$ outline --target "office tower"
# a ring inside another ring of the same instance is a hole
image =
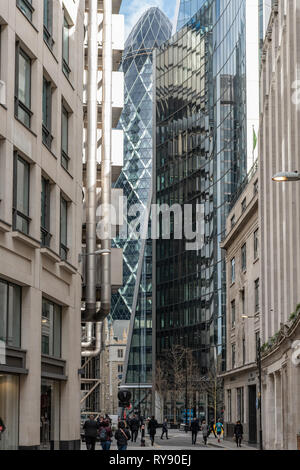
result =
[[[171,40],[160,47],[156,55],[156,160],[155,203],[160,204],[178,205],[190,204],[193,208],[192,228],[196,226],[196,204],[204,209],[204,247],[195,251],[187,251],[184,239],[156,240],[154,256],[156,260],[154,314],[156,326],[156,363],[166,369],[164,358],[166,352],[178,344],[193,351],[197,367],[196,373],[205,378],[215,364],[221,370],[225,370],[226,353],[225,346],[226,322],[226,279],[224,255],[219,245],[225,234],[225,224],[232,197],[246,176],[247,170],[257,158],[257,149],[254,144],[258,126],[259,96],[258,92],[259,48],[258,22],[259,16],[258,1],[239,0],[221,2],[213,0],[205,2],[199,10]],[[174,406],[173,399],[169,397],[165,412],[172,419],[180,419],[183,405]],[[195,412],[207,414],[207,401],[204,395],[195,399],[189,405]],[[220,403],[219,412],[223,409]]]
[[[121,2],[117,0],[90,0],[85,4],[84,77],[84,95],[83,100],[84,122],[83,165],[84,217],[82,239],[82,271],[83,275],[82,298],[82,336],[81,411],[88,414],[92,412],[99,414],[101,409],[101,395],[105,386],[106,371],[101,366],[101,353],[105,338],[105,321],[111,311],[111,293],[116,292],[123,282],[122,269],[123,265],[122,250],[118,248],[111,248],[111,238],[114,230],[118,230],[120,206],[122,191],[112,187],[119,176],[123,165],[123,131],[116,129],[124,105],[124,74],[119,69],[124,47],[124,16],[119,14]]]
[[[131,32],[126,42],[123,56],[122,67],[125,77],[125,101],[124,108],[118,127],[124,131],[124,166],[115,188],[122,188],[128,207],[124,224],[127,229],[134,217],[130,216],[130,211],[135,204],[139,204],[143,213],[151,203],[152,193],[152,172],[153,150],[152,141],[153,119],[153,88],[152,57],[153,49],[169,38],[171,34],[171,24],[167,17],[157,8],[150,8],[142,16]],[[113,295],[111,316],[113,320],[118,319],[131,319],[123,383],[134,388],[139,395],[133,398],[134,406],[139,406],[141,399],[141,386],[145,386],[151,389],[152,367],[152,244],[151,239],[145,240],[132,238],[121,231],[121,235],[115,239],[114,246],[123,249],[123,260],[124,280],[123,285],[117,294]],[[148,218],[145,222],[147,230]],[[142,406],[147,405],[144,400]]]
[[[80,366],[80,336],[81,278],[78,255],[81,251],[82,185],[82,106],[83,34],[84,0],[47,1],[3,0],[0,4],[0,210],[0,415],[7,428],[0,441],[0,449],[80,449],[79,415],[80,411],[80,379],[78,373]]]

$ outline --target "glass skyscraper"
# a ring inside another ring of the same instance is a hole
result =
[[[177,31],[179,31],[188,21],[190,19],[197,13],[206,0],[180,0],[179,3],[178,15],[177,22]]]
[[[124,132],[124,164],[122,172],[116,184],[116,188],[122,188],[127,199],[128,209],[136,204],[140,204],[143,214],[152,199],[152,171],[153,149],[152,141],[153,119],[153,73],[152,56],[153,50],[171,37],[172,24],[159,8],[149,8],[134,27],[126,41],[122,65],[125,81],[125,102],[119,125]],[[123,286],[112,298],[112,319],[130,319],[129,342],[126,355],[124,377],[124,384],[136,386],[133,400],[134,406],[145,412],[151,400],[150,395],[152,376],[152,239],[142,241],[136,238],[120,236],[114,240],[114,246],[123,249],[123,265],[124,279]],[[125,213],[125,227],[129,225],[135,217]],[[143,394],[142,387],[147,393]]]
[[[198,369],[194,373],[203,376],[209,373],[212,364],[217,362],[219,370],[224,371],[226,364],[225,338],[226,332],[226,279],[224,254],[219,247],[225,233],[225,224],[232,197],[246,175],[249,149],[247,137],[248,128],[247,117],[247,77],[246,62],[251,71],[250,52],[247,58],[246,24],[249,19],[246,0],[206,0],[200,9],[172,39],[159,48],[156,59],[156,177],[154,194],[157,204],[191,204],[193,208],[193,228],[195,224],[196,203],[204,206],[204,245],[200,251],[186,251],[185,240],[158,240],[155,244],[156,272],[154,281],[156,302],[156,361],[162,361],[172,346],[179,344],[192,350]],[[174,404],[171,399],[163,413],[174,420]],[[254,64],[258,70],[259,52],[259,40],[257,36],[257,48],[254,41]],[[207,409],[205,404],[199,400],[194,405],[196,413],[203,413]],[[182,2],[182,8],[195,6],[197,2]],[[250,11],[256,13],[257,31],[259,19],[258,8]],[[185,21],[186,17],[180,14],[179,21]],[[181,415],[177,409],[177,419]],[[254,93],[252,99],[257,99]],[[254,111],[252,117],[255,123]]]

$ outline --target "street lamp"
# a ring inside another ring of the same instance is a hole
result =
[[[109,249],[101,249],[91,253],[80,253],[78,257],[78,262],[80,263],[82,262],[82,258],[84,257],[96,255],[106,255],[111,254],[111,250]]]
[[[262,420],[262,368],[261,347],[261,340],[260,335],[259,335],[257,343],[257,360],[258,374],[259,390],[258,394],[259,398],[259,439],[260,450],[263,450],[263,441]],[[257,318],[254,314],[254,316],[241,315],[243,319],[253,319]]]
[[[272,177],[272,180],[275,182],[293,182],[300,181],[300,175],[297,170],[293,172],[280,172],[276,174]]]

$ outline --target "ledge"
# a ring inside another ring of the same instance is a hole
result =
[[[49,248],[45,247],[42,247],[41,250],[41,255],[47,258],[53,262],[54,263],[59,263],[61,260],[58,254],[57,254]]]
[[[0,218],[0,232],[4,232],[5,233],[10,231],[12,226],[6,222],[1,220]]]
[[[61,261],[59,264],[60,268],[67,272],[69,274],[73,275],[77,274],[77,270],[76,268],[66,261]]]
[[[41,245],[40,246],[40,241],[37,240],[19,231],[13,231],[12,234],[12,238],[16,240],[20,241],[26,245],[33,249],[39,249]]]

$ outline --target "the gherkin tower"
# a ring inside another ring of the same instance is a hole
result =
[[[124,164],[122,172],[115,186],[122,189],[128,201],[128,209],[135,204],[142,204],[144,210],[151,201],[152,195],[152,166],[153,150],[152,146],[153,104],[153,73],[152,54],[153,50],[171,37],[172,27],[171,22],[159,8],[150,8],[142,16],[132,30],[126,42],[122,64],[125,86],[125,99],[124,108],[119,123],[119,128],[124,131]],[[151,383],[152,365],[152,241],[135,240],[119,236],[114,241],[114,246],[123,248],[123,286],[118,293],[112,296],[112,308],[111,312],[112,320],[119,319],[131,319],[128,350],[125,363],[124,380],[127,384],[137,384],[141,386]],[[134,398],[135,405],[142,412],[146,412],[146,408],[141,409],[139,403],[142,399],[140,390]],[[126,225],[130,223],[133,217],[126,216]],[[143,399],[144,407],[147,400]]]

